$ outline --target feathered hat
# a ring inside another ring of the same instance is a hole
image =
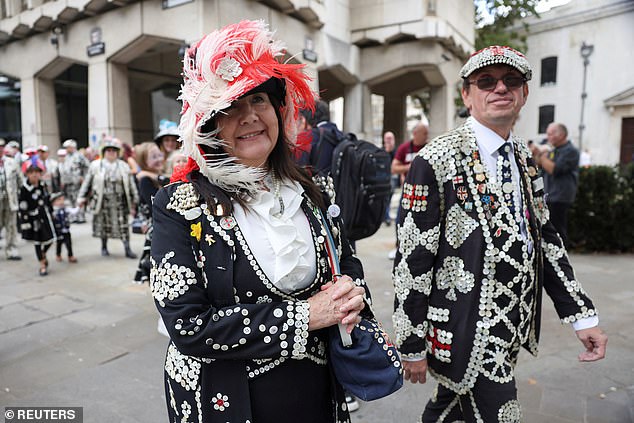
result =
[[[220,127],[208,134],[202,129],[204,125],[242,96],[259,86],[276,86],[282,105],[280,111],[287,140],[294,143],[296,135],[295,123],[300,109],[314,107],[315,94],[308,85],[309,78],[303,71],[305,65],[280,62],[285,52],[284,43],[273,39],[273,34],[263,20],[251,21],[246,20],[225,27],[209,34],[188,48],[183,60],[183,83],[179,99],[183,101],[179,129],[184,154],[188,157],[188,164],[172,175],[172,181],[186,180],[186,174],[198,168],[212,183],[228,192],[255,191],[263,175],[261,169],[248,167],[236,162],[236,158],[226,155],[205,156],[200,147],[204,145],[221,150],[225,141],[217,137]]]
[[[23,162],[21,167],[22,173],[26,174],[28,172],[32,170],[35,170],[40,172],[44,172],[45,168],[44,164],[36,155],[32,155],[30,158]]]

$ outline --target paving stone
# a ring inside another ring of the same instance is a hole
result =
[[[24,305],[40,310],[52,316],[60,316],[91,307],[85,301],[65,295],[55,294],[51,294],[43,297],[24,301]]]
[[[606,399],[596,398],[589,398],[586,403],[587,413],[586,423],[630,423],[634,422],[629,407],[625,404],[613,401],[606,396]]]
[[[23,303],[13,303],[0,308],[0,333],[7,332],[20,328],[23,328],[38,322],[52,318],[50,314],[27,305]]]
[[[586,396],[580,394],[572,390],[544,389],[544,394],[542,397],[539,409],[540,414],[555,416],[577,422],[582,422],[584,418],[584,414],[585,410],[583,406]]]
[[[20,357],[28,355],[33,351],[38,350],[45,346],[53,344],[72,336],[81,336],[90,329],[83,326],[57,318],[54,319],[46,320],[23,328],[5,333],[0,335],[0,366],[4,366],[6,362],[11,362]],[[41,359],[45,360],[47,356],[42,356]]]

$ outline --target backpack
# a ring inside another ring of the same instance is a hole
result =
[[[341,214],[348,238],[352,240],[359,240],[373,235],[380,227],[384,219],[386,209],[391,197],[391,158],[388,152],[369,142],[360,140],[352,133],[348,133],[341,139],[335,147],[332,154],[331,174],[336,192],[336,203],[341,207]]]

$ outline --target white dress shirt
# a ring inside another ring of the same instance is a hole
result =
[[[287,293],[307,287],[316,277],[316,254],[310,224],[301,206],[304,190],[298,182],[283,181],[280,187],[279,193],[284,203],[284,212],[280,217],[276,213],[280,211],[279,200],[275,195],[275,188],[270,176],[264,180],[270,191],[261,190],[253,199],[248,200],[246,209],[234,201],[234,215],[247,243],[259,265],[270,281],[279,289]]]

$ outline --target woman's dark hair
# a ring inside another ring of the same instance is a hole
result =
[[[278,123],[279,132],[277,141],[268,159],[268,168],[274,172],[275,176],[281,179],[287,179],[298,182],[303,188],[307,195],[314,204],[321,208],[325,207],[323,195],[308,173],[293,160],[292,146],[284,131],[284,125],[280,111],[281,107],[279,99],[274,96],[268,96],[274,108]],[[225,215],[231,212],[232,208],[231,199],[245,207],[246,203],[244,193],[230,193],[213,185],[197,170],[188,175],[190,179],[213,213],[216,209],[217,205],[221,206]],[[212,118],[202,126],[201,132],[206,133],[212,132],[215,128],[215,119]],[[203,153],[212,155],[225,154],[219,148],[215,149],[211,147],[202,145]]]

